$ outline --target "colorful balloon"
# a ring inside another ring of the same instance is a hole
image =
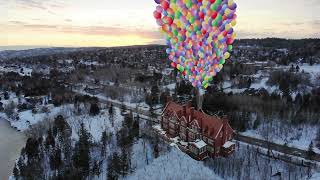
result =
[[[236,34],[233,28],[236,24],[237,15],[235,14],[237,6],[234,0],[154,0],[158,5],[153,15],[157,23],[160,27],[160,31],[165,35],[166,43],[169,47],[166,51],[171,62],[171,66],[177,69],[182,78],[191,82],[192,85],[200,90],[205,90],[213,79],[222,69],[226,61],[231,58],[231,53],[233,49],[232,45],[236,37]]]

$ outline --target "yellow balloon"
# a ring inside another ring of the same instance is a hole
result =
[[[229,30],[231,27],[230,23],[229,25],[228,23],[225,28],[227,29],[225,30]]]
[[[229,59],[230,57],[230,53],[228,52],[227,51],[224,55],[225,60],[226,59]]]
[[[230,9],[227,8],[225,11],[226,16],[227,16],[231,13]]]
[[[232,20],[231,23],[232,26],[235,26],[237,24],[236,21],[237,20]]]
[[[233,6],[231,5],[235,2],[232,0],[228,0],[228,6]]]
[[[191,16],[192,16],[190,12],[189,11],[186,17],[188,21],[189,19],[190,21]]]
[[[234,31],[231,37],[233,38],[231,39],[235,39],[237,35]]]

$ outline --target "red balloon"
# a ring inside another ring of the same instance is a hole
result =
[[[201,11],[199,14],[200,19],[204,19],[205,14]]]
[[[166,19],[168,24],[171,25],[173,24],[173,22],[172,18],[168,17]]]
[[[212,2],[212,4],[215,3],[216,0],[209,0],[211,4]]]
[[[169,8],[169,3],[166,1],[162,1],[161,4],[161,5],[165,11],[166,10]]]
[[[161,19],[161,15],[162,17],[161,13],[160,13],[156,11],[155,10],[153,14],[156,19]]]
[[[202,32],[203,36],[204,35],[208,32],[207,31],[203,29]]]
[[[226,43],[229,45],[231,45],[232,44],[234,40],[232,38],[228,38]]]
[[[218,14],[215,10],[212,14],[211,18],[214,19],[217,17]]]
[[[223,34],[224,37],[226,37],[228,33],[227,31],[224,31]]]

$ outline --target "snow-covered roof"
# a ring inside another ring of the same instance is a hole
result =
[[[193,143],[198,149],[200,149],[206,146],[207,144],[202,140],[198,141],[195,141],[197,142]]]
[[[236,144],[230,141],[227,141],[223,146],[223,148],[229,148],[233,145],[234,145]]]
[[[189,144],[187,142],[181,141],[179,143],[184,146],[187,146]]]

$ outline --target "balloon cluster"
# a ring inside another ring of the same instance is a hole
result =
[[[166,51],[171,62],[171,66],[179,70],[183,78],[191,82],[194,87],[204,90],[209,86],[209,83],[217,73],[221,71],[225,62],[229,57],[236,34],[232,27],[236,25],[236,19],[237,15],[235,14],[237,6],[233,0],[154,0],[158,5],[153,14],[160,29],[166,36],[166,43],[169,47]]]

